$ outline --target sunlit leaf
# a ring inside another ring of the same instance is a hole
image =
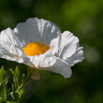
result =
[[[0,70],[0,81],[3,81],[4,79],[4,77],[5,71],[3,66]]]
[[[18,67],[18,65],[15,70],[16,75],[19,79],[20,75],[20,71]]]
[[[19,92],[19,93],[18,97],[21,98],[22,98],[22,97],[24,93],[24,89],[21,89]]]

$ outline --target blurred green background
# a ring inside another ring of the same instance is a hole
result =
[[[46,71],[40,71],[40,72],[42,79],[41,81],[36,81],[26,86],[26,94],[21,102],[22,103],[103,103],[103,66],[102,62],[103,54],[103,6],[103,0],[40,0],[0,0],[0,31],[9,27],[13,29],[19,22],[24,22],[29,18],[34,17],[43,18],[47,20],[49,20],[53,22],[59,27],[60,27],[61,31],[62,32],[66,30],[70,31],[76,36],[80,39],[80,45],[84,47],[84,58],[83,62],[79,63],[72,67],[72,69],[73,73],[71,78],[67,79],[63,78],[64,77],[58,74]],[[3,66],[7,69],[10,68],[14,68],[18,65],[22,72],[25,72],[26,66],[22,64],[20,64],[13,62],[8,61],[4,59],[0,59],[0,66],[4,65]]]

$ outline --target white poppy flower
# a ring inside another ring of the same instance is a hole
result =
[[[5,30],[1,31],[0,36],[0,57],[8,60],[15,61],[21,63],[23,63],[31,67],[42,70],[46,70],[51,71],[56,73],[60,73],[62,75],[66,78],[68,78],[71,76],[72,72],[70,67],[77,63],[82,61],[83,59],[83,47],[79,47],[79,41],[77,37],[73,36],[73,35],[71,32],[67,31],[60,33],[60,29],[54,24],[49,21],[41,19],[36,18],[32,18],[23,23],[19,23],[13,30],[9,28],[8,28]]]

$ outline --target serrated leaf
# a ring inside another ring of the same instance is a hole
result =
[[[20,71],[18,67],[18,65],[15,70],[16,75],[19,79],[20,75]]]
[[[0,82],[4,80],[4,77],[5,71],[3,66],[0,70]]]

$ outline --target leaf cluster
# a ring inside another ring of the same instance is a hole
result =
[[[6,71],[5,70],[3,66],[0,70],[0,103],[18,103],[22,98],[25,91],[24,92],[24,88],[21,88],[23,84],[23,82],[25,78],[25,74],[22,74],[21,76],[20,71],[18,67],[17,66],[14,72],[12,69],[9,69],[12,75],[13,79],[13,83],[11,83],[11,88],[8,88],[7,83],[8,85],[9,77],[7,77],[5,78]]]

